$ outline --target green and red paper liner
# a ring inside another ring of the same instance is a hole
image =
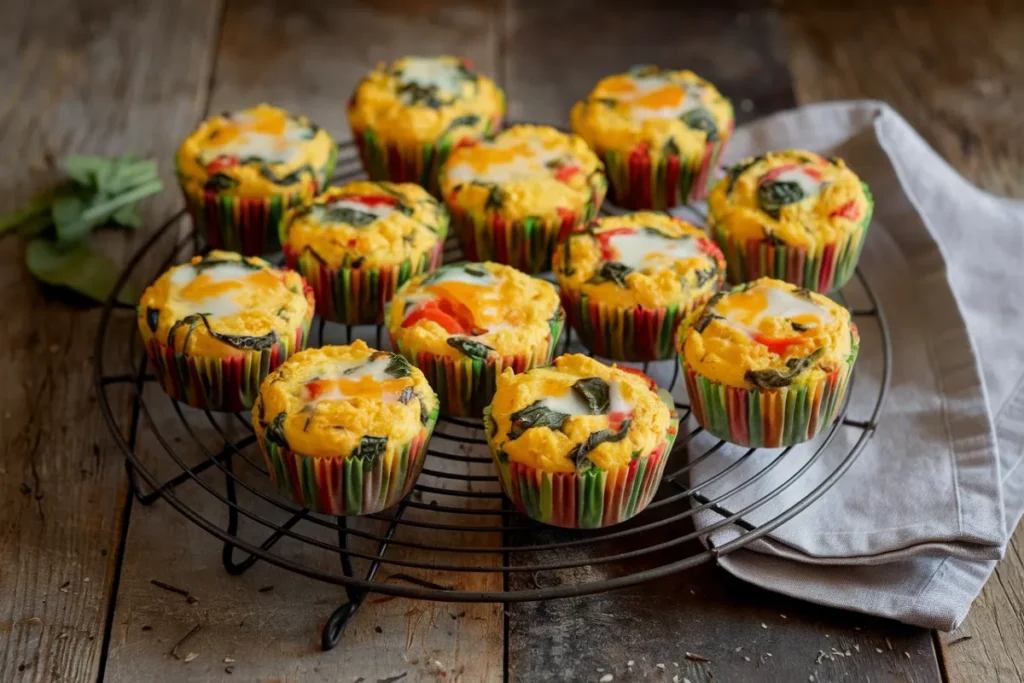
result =
[[[281,248],[279,233],[287,211],[325,188],[333,172],[337,158],[337,150],[332,148],[328,161],[320,170],[316,179],[308,182],[302,189],[286,193],[276,193],[262,197],[243,197],[213,190],[189,191],[186,187],[186,179],[178,172],[179,180],[188,210],[196,230],[204,235],[208,246],[215,249],[222,249],[255,256],[276,252]]]
[[[852,232],[844,240],[825,244],[818,249],[812,249],[763,240],[745,242],[732,239],[713,215],[709,215],[709,224],[711,235],[722,251],[726,259],[729,280],[736,285],[767,276],[824,294],[837,290],[844,286],[854,274],[864,243],[873,211],[873,199],[866,185],[862,184],[868,200],[868,207],[859,229]]]
[[[512,461],[502,462],[498,456],[498,444],[492,440],[493,430],[488,430],[488,439],[503,491],[522,514],[542,523],[567,528],[601,528],[624,522],[639,513],[651,502],[657,491],[679,427],[679,422],[671,396],[661,389],[658,396],[669,406],[671,418],[665,437],[652,451],[632,459],[628,465],[602,470],[594,466],[585,472],[550,472]]]
[[[601,183],[580,213],[565,209],[552,216],[532,216],[521,220],[509,221],[497,211],[473,212],[460,207],[454,202],[448,203],[453,228],[467,256],[469,261],[493,261],[511,266],[523,272],[533,274],[545,272],[551,269],[551,258],[556,245],[571,233],[587,225],[596,215],[604,198],[607,185],[602,176]]]
[[[196,408],[214,411],[236,412],[251,408],[257,396],[263,379],[294,353],[306,347],[312,315],[312,311],[296,331],[294,337],[281,339],[268,349],[238,352],[227,357],[209,357],[180,352],[154,337],[145,344],[150,363],[160,384],[171,398]]]
[[[549,322],[550,333],[546,345],[530,354],[519,354],[504,356],[493,354],[486,360],[466,356],[452,357],[417,350],[391,336],[392,347],[423,372],[428,382],[438,396],[441,413],[448,416],[467,417],[481,417],[485,407],[489,405],[495,392],[497,378],[505,368],[512,368],[515,373],[520,373],[532,368],[550,363],[565,323],[564,311],[559,308],[558,314]]]
[[[446,135],[435,141],[423,144],[400,144],[381,135],[369,128],[353,128],[352,132],[363,167],[371,180],[379,181],[406,182],[419,184],[436,197],[440,197],[439,172],[452,150],[464,139]],[[500,129],[502,117],[499,115],[488,121],[482,137],[490,137]]]
[[[794,384],[778,389],[750,389],[728,386],[711,381],[688,366],[682,353],[681,360],[692,412],[698,424],[712,435],[739,446],[776,448],[792,446],[813,439],[834,421],[846,392],[857,350],[855,345],[850,357],[842,367],[816,380]]]
[[[644,308],[637,306],[626,308],[605,304],[577,290],[572,290],[563,287],[561,291],[562,302],[573,328],[577,331],[583,344],[595,355],[621,361],[642,362],[672,358],[675,354],[675,336],[680,324],[694,311],[704,305],[713,295],[712,291],[683,305],[678,304],[657,308]]]
[[[316,312],[325,319],[340,323],[352,325],[381,323],[385,305],[390,302],[398,288],[411,278],[421,273],[434,271],[440,263],[444,242],[440,237],[435,246],[415,261],[409,258],[396,265],[376,268],[362,267],[358,268],[345,266],[333,267],[326,264],[315,254],[307,250],[297,252],[285,243],[284,249],[287,265],[303,275],[314,291],[316,303]]]
[[[396,504],[409,494],[420,474],[427,454],[427,447],[437,420],[438,412],[436,406],[421,431],[411,440],[399,446],[389,459],[387,453],[377,456],[368,465],[364,457],[339,457],[315,456],[298,453],[263,438],[262,432],[257,434],[271,479],[281,492],[292,497],[297,503],[315,512],[337,516],[353,516],[377,513]]]
[[[610,186],[609,199],[619,207],[634,210],[652,209],[664,210],[681,205],[689,204],[704,198],[712,181],[722,153],[732,133],[734,126],[734,121],[717,141],[706,142],[701,153],[688,155],[668,154],[652,150],[648,142],[639,143],[630,151],[606,150],[599,153],[604,163]]]

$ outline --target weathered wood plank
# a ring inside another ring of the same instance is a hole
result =
[[[0,284],[6,301],[0,371],[5,379],[0,411],[0,588],[0,681],[96,681],[120,541],[121,513],[125,498],[123,467],[97,409],[92,384],[92,346],[99,313],[74,309],[45,296],[22,267],[23,245],[10,234],[0,255]],[[160,158],[162,177],[172,186],[170,154],[199,112],[197,94],[209,71],[217,5],[200,1],[135,5],[97,1],[86,6],[48,1],[3,3],[0,13],[0,114],[0,211],[11,211],[53,180],[43,161],[47,153],[57,160],[72,152],[111,154],[130,152]],[[106,253],[121,262],[139,238],[112,231],[97,239]],[[153,221],[177,202],[170,192],[145,204],[145,219]]]
[[[514,605],[509,608],[509,672],[511,681],[598,680],[610,673],[616,681],[650,677],[656,680],[833,680],[848,675],[851,679],[936,681],[940,678],[933,644],[928,631],[809,605],[743,584],[713,566],[705,566],[623,591],[568,600]],[[571,105],[602,76],[641,62],[691,68],[715,83],[733,99],[741,122],[794,104],[791,78],[786,65],[780,18],[774,10],[685,10],[645,3],[623,8],[513,2],[506,22],[507,89],[511,110],[516,117],[565,125]],[[597,565],[566,575],[543,576],[545,582],[594,580],[665,563],[698,551],[693,544],[671,550],[675,556],[649,556],[609,570]],[[558,559],[591,557],[612,552],[605,548],[559,554]],[[518,565],[556,558],[547,553],[512,558]],[[531,577],[514,575],[511,588],[531,588]],[[571,67],[551,69],[559,59],[568,59]],[[711,661],[687,660],[686,651]],[[672,527],[675,534],[691,530]]]
[[[796,94],[800,103],[839,98],[877,98],[891,103],[963,175],[987,191],[1024,198],[1024,147],[1020,143],[1020,111],[1024,105],[1024,92],[1019,86],[1024,79],[1024,7],[1012,2],[955,3],[938,1],[923,4],[820,9],[801,7],[785,14]],[[973,606],[963,628],[940,637],[945,671],[950,681],[1024,681],[1024,560],[1024,531],[1018,530],[1003,560]],[[855,31],[836,30],[841,26],[857,26]]]
[[[163,503],[134,510],[122,578],[107,676],[107,681],[136,681],[148,671],[161,671],[162,680],[220,680],[229,666],[239,680],[376,681],[404,674],[403,681],[434,680],[463,681],[501,681],[503,669],[503,616],[500,605],[466,605],[420,602],[371,595],[349,626],[336,650],[323,654],[319,648],[320,629],[329,614],[346,599],[343,589],[260,563],[241,577],[229,577],[220,565],[221,544]],[[497,44],[493,16],[483,2],[439,6],[405,2],[338,8],[316,3],[230,3],[225,14],[210,100],[210,111],[232,109],[265,100],[307,114],[341,141],[349,139],[344,103],[358,79],[377,63],[407,54],[457,53],[471,58],[484,73],[496,73]],[[385,564],[377,580],[401,573],[466,590],[501,590],[501,575],[460,574]],[[499,534],[466,534],[401,528],[396,539],[447,545],[500,544]],[[286,557],[324,571],[340,572],[337,555],[286,540],[274,549]],[[226,520],[223,504],[192,482],[179,490],[183,500],[213,520]],[[242,505],[279,522],[285,513],[240,490]],[[488,467],[430,459],[429,467],[466,474],[486,474]],[[393,545],[387,559],[433,562],[435,555]],[[270,494],[269,482],[251,467],[237,463],[234,469],[254,487]],[[199,601],[192,604],[149,583],[153,578],[189,589]],[[156,444],[146,441],[147,462],[162,463],[162,477],[176,473]],[[164,401],[158,416],[162,430],[182,436],[182,429]],[[328,543],[335,542],[331,531],[303,522],[295,530]],[[203,626],[180,650],[178,660],[169,655],[172,646],[198,623]],[[243,518],[240,532],[254,540],[269,533]],[[214,468],[202,477],[221,492],[223,475]],[[480,556],[444,556],[435,560],[480,564]],[[382,523],[352,522],[358,528],[381,533]],[[452,486],[426,474],[420,482],[435,486]],[[446,496],[424,495],[421,500],[453,504]],[[457,445],[435,440],[435,446],[452,453]],[[375,552],[372,542],[355,542],[363,552]],[[456,522],[431,513],[431,522]],[[186,448],[193,460],[201,458],[194,448]],[[501,562],[497,554],[482,563]],[[198,654],[191,662],[184,662],[190,652]],[[409,518],[425,516],[410,510]]]

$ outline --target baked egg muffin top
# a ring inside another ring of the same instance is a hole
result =
[[[580,136],[565,134],[550,126],[517,125],[509,128],[488,141],[479,141],[454,150],[441,171],[442,195],[449,206],[457,206],[477,214],[493,211],[512,221],[538,215],[550,216],[563,212],[582,213],[587,203],[601,200],[606,186],[602,163]]]
[[[437,399],[422,373],[400,355],[371,349],[360,339],[349,346],[329,346],[301,351],[293,355],[264,380],[252,412],[252,425],[266,440],[298,453],[313,456],[337,458],[360,457],[373,459],[384,456],[387,462],[399,455],[403,446],[418,435],[431,419],[436,419]]]
[[[539,347],[550,343],[551,321],[564,316],[556,289],[552,284],[529,276],[509,266],[490,262],[451,264],[412,279],[397,291],[385,316],[391,336],[413,352],[427,351],[436,355],[484,360],[521,354],[533,355]]]
[[[733,387],[769,390],[820,380],[853,361],[859,341],[856,327],[851,323],[849,311],[825,296],[779,280],[763,278],[715,295],[700,312],[681,341],[686,363],[690,368],[714,382]]]
[[[698,227],[667,214],[654,212],[639,212],[618,216],[606,216],[597,220],[585,231],[571,234],[555,250],[553,268],[562,289],[582,292],[596,301],[624,308],[635,307],[658,308],[676,304],[683,305],[705,297],[716,291],[721,284],[725,269],[724,259],[718,247]]]
[[[423,188],[415,184],[366,181],[356,181],[340,187],[331,187],[303,205],[292,210],[286,229],[286,247],[298,253],[309,251],[321,262],[333,268],[377,268],[396,265],[408,260],[416,262],[443,241],[447,234],[449,221],[445,208]]]
[[[727,176],[716,184],[708,198],[709,222],[723,231],[728,238],[739,242],[768,241],[818,250],[825,245],[862,233],[870,220],[873,204],[869,189],[840,158],[828,158],[803,150],[788,150],[746,159],[729,169]]]
[[[557,357],[552,365],[533,369],[516,375],[508,368],[497,378],[497,389],[485,421],[485,432],[500,462],[515,462],[549,472],[585,472],[594,467],[605,470],[628,465],[633,459],[651,454],[663,443],[672,424],[672,412],[652,380],[638,371],[623,367],[605,365],[588,356],[573,354]]]
[[[214,357],[226,357],[244,352],[271,348],[279,339],[293,337],[305,320],[312,317],[313,305],[312,293],[300,275],[294,271],[277,269],[263,259],[215,250],[204,256],[195,256],[190,263],[176,266],[167,271],[143,292],[138,309],[138,323],[144,342],[154,338],[181,353]]]
[[[645,145],[652,154],[687,156],[704,154],[706,143],[727,140],[735,124],[732,105],[712,84],[688,70],[669,70],[654,66],[638,66],[625,73],[609,76],[599,81],[585,100],[576,103],[571,112],[572,129],[601,154],[609,150],[630,151],[639,144]]]
[[[177,156],[177,166],[180,179],[190,193],[214,192],[244,197],[260,197],[303,190],[326,181],[321,176],[335,148],[334,139],[304,116],[296,116],[265,103],[249,109],[217,115],[203,122],[180,146]]]
[[[403,57],[389,64],[381,63],[358,84],[348,104],[348,116],[353,129],[370,129],[389,140],[397,140],[413,145],[432,143],[448,135],[455,141],[465,138],[478,138],[497,128],[504,113],[504,95],[492,80],[478,74],[468,60],[452,56],[432,57]]]

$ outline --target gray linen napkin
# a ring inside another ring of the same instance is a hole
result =
[[[871,186],[877,205],[860,266],[884,310],[891,331],[892,382],[877,432],[844,476],[817,501],[769,535],[719,558],[720,565],[735,576],[763,587],[803,599],[946,630],[959,625],[996,564],[1024,508],[1024,343],[1019,339],[1024,308],[1024,203],[992,196],[970,185],[946,164],[895,111],[883,103],[866,101],[821,104],[775,115],[738,130],[729,146],[727,163],[767,150],[797,147],[842,157]],[[870,415],[882,374],[880,333],[874,318],[858,318],[862,344],[848,418],[861,421]],[[794,484],[746,519],[758,523],[772,518],[823,480],[862,433],[856,427],[842,426],[824,454]],[[736,510],[775,489],[805,463],[817,444],[796,447],[755,484],[728,498],[728,509]],[[729,491],[775,458],[780,451],[767,449],[700,491],[710,497]],[[701,462],[693,469],[692,484],[707,480],[745,451],[731,445],[721,458]],[[718,548],[743,531],[729,525],[707,532],[704,542]],[[853,308],[868,305],[859,285],[850,284],[842,292]],[[700,530],[723,518],[707,509],[694,518]],[[709,441],[697,438],[690,453],[703,453]]]

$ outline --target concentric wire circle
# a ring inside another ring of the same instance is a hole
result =
[[[776,529],[815,502],[850,467],[875,430],[889,386],[890,342],[884,315],[868,282],[856,272],[871,306],[854,312],[861,327],[876,324],[881,342],[881,382],[864,388],[853,378],[836,422],[809,446],[774,450],[740,449],[705,435],[690,416],[676,360],[655,362],[644,368],[674,394],[684,422],[655,500],[631,521],[602,530],[576,531],[547,528],[519,515],[502,496],[479,420],[441,418],[432,439],[424,470],[411,496],[390,510],[361,518],[335,518],[310,512],[280,493],[271,485],[247,415],[217,415],[178,404],[163,393],[149,372],[133,319],[134,309],[116,302],[129,281],[151,282],[170,265],[184,261],[199,250],[200,237],[187,229],[183,210],[157,230],[129,261],[103,311],[95,351],[95,381],[100,407],[123,454],[138,499],[145,504],[161,499],[224,543],[224,563],[229,572],[240,573],[259,560],[351,590],[422,599],[467,602],[513,602],[585,595],[625,587],[679,572],[736,550]],[[358,336],[377,348],[388,348],[380,329],[370,326],[349,328],[320,320],[310,343],[345,343]],[[353,144],[341,146],[335,183],[364,177]],[[866,420],[847,419],[847,409],[853,396],[869,410]],[[698,540],[726,528],[730,533],[720,545]],[[445,246],[446,263],[462,258],[456,241]],[[561,349],[586,353],[569,335]],[[161,260],[158,245],[181,234]],[[843,430],[850,431],[841,447],[834,438]],[[115,362],[109,360],[119,348],[130,350]],[[128,389],[128,404],[117,392]]]

